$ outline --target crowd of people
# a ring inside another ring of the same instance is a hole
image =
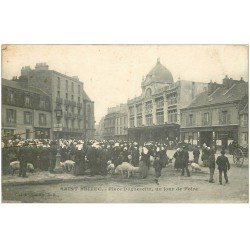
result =
[[[27,163],[33,164],[34,168],[40,170],[53,172],[55,168],[58,154],[60,155],[60,162],[71,160],[75,162],[74,175],[82,175],[88,173],[92,176],[100,174],[107,175],[107,162],[110,161],[116,167],[124,162],[127,162],[136,167],[140,167],[141,171],[141,178],[147,178],[149,168],[153,165],[155,172],[155,181],[158,185],[158,180],[161,175],[162,170],[172,159],[167,156],[168,145],[163,143],[153,142],[148,142],[141,145],[133,141],[98,141],[94,140],[86,141],[73,139],[69,140],[60,139],[59,141],[44,139],[25,140],[21,139],[15,139],[11,140],[2,140],[2,161],[3,171],[7,169],[10,162],[16,161],[20,161],[20,167],[19,176],[26,177],[26,169]],[[218,164],[220,176],[219,180],[222,184],[222,173],[224,173],[225,180],[228,182],[227,171],[230,167],[229,163],[224,150],[221,152],[221,156],[215,159],[215,149],[207,147],[204,143],[201,152],[201,159],[204,165],[210,169],[210,183],[214,182],[213,178],[216,164]],[[177,149],[173,156],[174,160],[174,168],[181,171],[182,177],[186,173],[188,177],[190,176],[189,165],[190,161],[189,157],[189,153],[186,146],[182,146]],[[197,145],[193,151],[193,162],[199,165],[200,154],[200,150]]]

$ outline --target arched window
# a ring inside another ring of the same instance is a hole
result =
[[[146,91],[146,97],[148,97],[152,95],[152,91],[151,88],[148,88]]]

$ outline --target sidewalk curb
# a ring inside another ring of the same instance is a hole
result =
[[[93,177],[83,176],[85,177],[74,179],[62,179],[64,178],[50,179],[44,180],[32,181],[22,182],[24,181],[16,182],[2,182],[2,187],[22,186],[27,185],[45,185],[52,184],[67,183],[80,181],[95,180],[93,181],[99,180],[103,180],[107,179],[106,175],[105,177],[97,176],[99,177]]]

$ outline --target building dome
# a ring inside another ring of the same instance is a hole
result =
[[[145,79],[144,83],[148,84],[153,82],[168,83],[173,83],[173,77],[171,73],[166,67],[162,65],[159,58],[158,58],[155,66],[147,75]]]

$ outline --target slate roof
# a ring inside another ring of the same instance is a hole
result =
[[[91,102],[91,100],[85,91],[84,89],[83,92],[83,100],[86,100]]]
[[[248,92],[248,83],[243,82],[245,83],[238,83],[234,84],[230,89],[226,88],[223,84],[212,93],[212,94],[208,95],[208,92],[206,91],[199,94],[190,105],[184,108],[183,109],[183,110],[187,109],[198,108],[200,107],[213,105],[220,104],[231,103],[236,101],[240,101]]]
[[[15,89],[19,89],[20,90],[34,93],[42,95],[47,95],[48,97],[48,94],[43,91],[42,90],[32,86],[29,86],[27,82],[19,82],[6,79],[2,78],[1,81],[1,85],[3,86],[10,87]]]

